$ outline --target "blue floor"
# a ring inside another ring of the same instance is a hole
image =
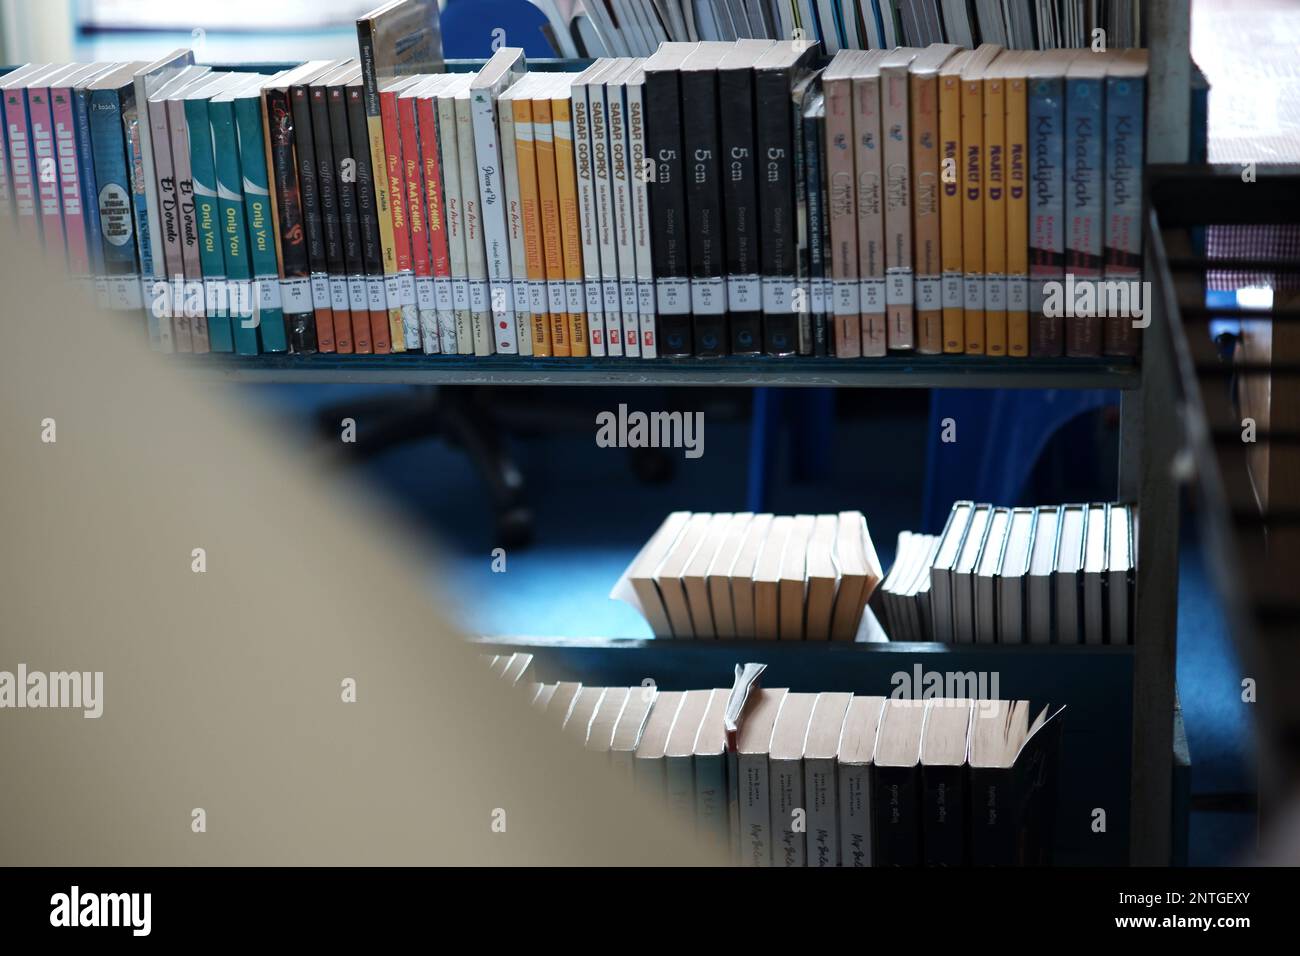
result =
[[[591,430],[512,442],[537,517],[535,546],[505,554],[506,573],[493,573],[491,502],[464,454],[433,439],[396,448],[361,469],[377,491],[408,516],[413,530],[438,542],[442,557],[428,568],[429,585],[443,609],[466,630],[482,634],[650,637],[649,627],[630,607],[608,598],[610,588],[663,516],[670,510],[744,510],[749,426],[740,421],[708,427],[705,455],[697,460],[677,459],[673,480],[663,485],[646,485],[633,476],[625,450],[596,448]],[[913,421],[895,414],[860,415],[836,425],[827,474],[812,482],[794,482],[785,437],[776,438],[767,508],[786,513],[860,508],[866,515],[882,561],[888,566],[898,532],[920,526],[925,406],[912,404]],[[1192,761],[1193,808],[1197,796],[1253,792],[1248,705],[1241,701],[1241,677],[1191,531],[1194,522],[1185,520],[1180,572],[1178,682]],[[1254,837],[1254,815],[1217,812],[1192,812],[1188,862],[1203,865],[1231,863],[1248,851]],[[272,386],[253,390],[257,406],[302,424],[316,407],[376,393],[376,389]]]

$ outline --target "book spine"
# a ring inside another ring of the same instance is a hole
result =
[[[609,148],[608,167],[612,200],[610,227],[616,252],[616,265],[613,284],[618,298],[618,312],[622,326],[621,340],[624,357],[640,357],[639,330],[639,302],[637,293],[628,156],[628,140],[625,107],[624,86],[619,83],[608,83],[605,87],[606,113]]]
[[[535,145],[532,120],[533,100],[520,98],[512,101],[515,124],[516,149],[519,171],[521,210],[523,220],[525,255],[529,289],[533,352],[538,357],[553,356],[548,302],[546,292],[546,281]]]
[[[875,858],[876,865],[893,866],[915,866],[921,864],[920,793],[919,767],[876,767],[874,775],[874,797],[876,845]]]
[[[590,117],[590,102],[587,85],[574,83],[571,88],[577,188],[585,301],[588,329],[588,348],[593,357],[603,357],[607,355],[601,280],[600,245],[593,163],[593,142]],[[515,282],[526,281],[526,264],[523,260],[521,228],[518,248],[514,243],[515,231],[512,230],[512,260],[515,265]],[[516,183],[513,190],[514,202],[518,203]],[[516,213],[514,222],[521,223],[523,218]]]
[[[809,268],[811,240],[808,223],[807,146],[804,139],[803,120],[805,105],[816,90],[810,78],[793,91],[791,99],[791,123],[793,148],[793,162],[792,181],[794,186],[795,264],[796,273],[791,303],[796,325],[796,350],[799,355],[813,355],[813,325],[810,304],[811,289]]]
[[[724,258],[724,230],[721,195],[719,187],[720,172],[718,135],[719,121],[717,72],[709,70],[688,70],[680,75],[681,95],[690,108],[683,112],[683,148],[686,159],[685,189],[689,243],[691,301],[695,355],[702,357],[727,356],[729,343],[725,283],[723,278]]]
[[[888,349],[915,349],[916,341],[913,311],[914,287],[912,256],[912,178],[909,151],[911,141],[908,100],[909,75],[906,67],[881,70],[882,101],[882,155],[885,193],[887,342]]]
[[[1073,277],[1074,301],[1065,303],[1066,325],[1066,356],[1098,356],[1102,350],[1101,320],[1095,307],[1103,263],[1103,154],[1104,118],[1102,103],[1103,85],[1100,79],[1071,77],[1066,81],[1067,111],[1065,142],[1067,195],[1066,238],[1066,274]]]
[[[687,237],[678,71],[649,69],[645,74],[644,90],[646,109],[646,144],[648,157],[653,165],[652,176],[647,186],[650,216],[650,231],[655,281],[659,352],[666,357],[690,356],[693,352],[692,330],[690,318],[689,250]]]
[[[414,275],[416,304],[415,311],[419,329],[418,349],[426,354],[440,353],[435,295],[429,243],[429,218],[426,205],[425,190],[421,179],[423,167],[416,99],[410,96],[402,96],[398,101],[398,111],[402,142],[404,195],[410,239],[412,270]]]
[[[650,235],[650,221],[648,187],[648,176],[653,164],[649,162],[645,134],[644,82],[632,82],[627,85],[627,121],[630,154],[633,237],[637,286],[637,309],[640,328],[640,349],[642,358],[651,359],[658,357],[655,286]]]
[[[853,83],[846,77],[823,81],[826,116],[825,126],[829,229],[831,242],[830,268],[832,295],[831,308],[834,318],[834,351],[837,358],[856,358],[862,355],[863,336],[859,276],[858,230],[860,222],[857,172],[855,168],[855,156],[859,148],[875,150],[877,141],[875,136],[862,129],[860,141],[855,134],[854,95]]]
[[[334,320],[322,218],[320,193],[311,114],[310,89],[299,83],[291,88],[289,94],[294,128],[292,132],[294,156],[298,181],[309,273],[310,291],[318,351],[329,354],[335,351]]]
[[[755,73],[756,147],[763,160],[763,173],[759,176],[758,187],[762,243],[760,251],[764,324],[764,344],[766,354],[780,356],[796,354],[797,349],[797,323],[792,299],[796,270],[796,211],[794,207],[794,150],[791,103],[793,86],[791,72],[784,70],[760,70]]]
[[[757,867],[767,867],[772,865],[773,859],[770,791],[769,786],[770,772],[766,754],[740,754],[737,758],[741,863],[746,866]]]
[[[966,866],[966,766],[926,766],[921,769],[922,785],[922,837],[923,865],[928,866]]]
[[[1007,355],[1014,357],[1026,357],[1029,353],[1029,306],[1028,169],[1028,125],[1027,80],[1021,75],[1005,80],[1006,113],[1005,142],[1006,191]]]
[[[3,106],[0,104],[0,228],[9,229],[14,225],[15,210],[11,176],[9,171],[11,162],[8,129],[8,124],[4,120]]]
[[[142,307],[134,241],[134,217],[131,201],[127,154],[122,116],[121,90],[103,90],[92,93],[90,118],[96,178],[99,188],[99,213],[105,272],[109,279],[109,304],[115,311]]]
[[[378,168],[373,163],[377,117],[372,117],[363,91],[355,86],[345,86],[344,95],[355,176],[358,229],[366,278],[366,289],[372,347],[375,354],[386,354],[404,350],[401,310],[393,307],[400,297],[396,288],[396,272],[389,270],[385,242],[383,223],[389,223],[388,238],[391,239],[391,220],[386,208],[381,209],[377,195],[377,180],[386,178],[375,174]],[[379,144],[382,155],[382,133]]]
[[[236,354],[253,355],[259,353],[253,303],[253,278],[244,210],[245,204],[242,189],[239,147],[236,129],[234,102],[209,102],[208,109],[214,149],[220,247],[227,282],[229,305],[228,312],[232,328],[233,348]]]
[[[65,234],[68,273],[79,281],[85,279],[90,273],[85,210],[86,198],[81,188],[80,166],[83,159],[78,150],[72,90],[66,87],[51,89],[51,112],[54,144],[58,159],[58,183]],[[90,156],[84,156],[84,162],[90,162]]]
[[[559,220],[554,138],[551,101],[543,94],[533,101],[533,132],[538,184],[538,205],[541,227],[552,353],[558,357],[571,356],[563,283],[564,269]]]
[[[518,333],[514,308],[509,242],[505,211],[506,203],[502,180],[502,168],[497,120],[496,90],[475,88],[471,93],[471,117],[476,156],[477,186],[490,297],[489,302],[495,351],[504,354],[518,354]]]
[[[170,99],[167,104],[167,114],[178,200],[178,221],[180,229],[180,247],[187,302],[191,297],[204,304],[191,315],[191,330],[195,353],[210,352],[209,325],[201,261],[196,199],[194,190],[189,133],[184,101]]]
[[[979,79],[963,79],[962,84],[962,140],[963,156],[961,172],[963,195],[962,220],[964,289],[965,354],[985,354],[984,225],[983,205],[985,154],[983,131],[983,82]]]
[[[458,137],[456,124],[454,95],[440,95],[438,102],[438,126],[444,179],[450,262],[457,354],[473,354],[474,346],[466,256],[464,210],[460,170]]]
[[[90,91],[84,88],[73,90],[73,101],[79,157],[85,157],[79,164],[81,194],[84,198],[84,210],[88,263],[88,276],[95,286],[97,294],[104,287],[104,274],[102,236],[98,205],[98,190],[94,169],[92,140],[90,126]],[[19,168],[14,164],[11,175],[11,189]],[[11,162],[15,161],[11,148]],[[17,215],[16,204],[13,215]],[[144,123],[147,127],[147,114]],[[8,136],[8,123],[5,127]],[[106,301],[105,295],[100,301]]]
[[[806,822],[806,811],[804,807],[804,788],[803,761],[797,760],[769,760],[769,772],[772,791],[770,800],[771,818],[771,827],[773,835],[772,864],[779,867],[804,867],[806,859],[806,835],[804,826],[796,826],[796,821],[803,817]]]
[[[58,174],[58,159],[55,144],[52,113],[50,103],[50,90],[47,86],[28,89],[29,119],[34,160],[36,197],[41,224],[45,255],[51,261],[66,264],[66,250]]]
[[[155,244],[155,232],[152,227],[149,208],[149,189],[152,179],[147,177],[145,159],[146,153],[145,132],[149,126],[147,116],[141,118],[138,103],[134,102],[124,113],[125,132],[129,162],[128,169],[131,183],[135,226],[136,248],[140,269],[140,296],[146,312],[146,319],[151,346],[164,353],[173,353],[175,349],[171,319],[154,306],[158,298],[169,294],[165,282],[161,282],[158,276],[160,268],[155,260],[159,254]],[[92,205],[82,204],[83,213]],[[73,240],[69,231],[70,248]]]
[[[1104,274],[1108,285],[1111,280],[1127,283],[1140,282],[1142,275],[1142,186],[1145,85],[1144,77],[1107,77],[1105,102],[1106,120]],[[1103,353],[1109,355],[1135,355],[1138,351],[1138,337],[1130,315],[1107,315],[1104,320]]]
[[[669,810],[674,819],[689,821],[693,819],[695,798],[693,770],[693,758],[689,756],[672,756],[663,758],[666,797]]]
[[[586,357],[590,354],[584,291],[581,240],[580,236],[573,127],[571,117],[571,100],[568,96],[553,99],[552,104],[559,220],[563,268],[566,313],[571,354],[575,357]],[[634,341],[638,335],[635,327],[631,332]],[[627,230],[630,235],[630,215]]]
[[[959,75],[940,75],[938,86],[939,136],[941,147],[939,218],[941,241],[943,352],[951,354],[964,352],[963,235],[962,212],[964,201],[961,181],[964,155],[961,136],[962,124],[962,85]]]
[[[191,99],[183,102],[190,156],[190,166],[194,200],[197,249],[203,284],[205,309],[209,315],[208,328],[211,351],[222,352],[234,351],[233,332],[228,311],[224,308],[226,275],[219,228],[220,217],[212,136],[207,99]]]
[[[941,187],[940,176],[939,98],[938,79],[933,75],[912,75],[911,80],[910,111],[912,143],[914,198],[913,207],[913,228],[915,240],[915,278],[914,293],[917,351],[923,354],[941,354],[944,350],[943,324],[941,231],[939,208]]]
[[[803,134],[805,154],[805,187],[807,211],[808,255],[807,306],[812,320],[813,354],[822,358],[830,354],[830,331],[827,320],[828,283],[826,275],[827,252],[829,248],[827,236],[826,212],[827,196],[825,186],[823,151],[823,119],[805,114],[803,121]]]
[[[15,88],[5,91],[5,120],[8,134],[12,189],[19,235],[29,247],[39,244],[41,240],[40,222],[37,202],[27,98],[27,91],[23,88]]]
[[[838,792],[837,788],[836,763],[834,759],[808,759],[804,760],[804,784],[803,807],[807,809],[806,830],[806,842],[807,846],[806,865],[812,867],[834,867],[840,864],[840,847],[837,805]]]
[[[1063,281],[1065,268],[1065,231],[1064,80],[1060,77],[1035,77],[1029,81],[1028,110],[1029,148],[1031,153],[1029,210],[1031,335],[1030,354],[1036,357],[1061,356],[1064,349],[1063,319],[1059,311],[1050,316],[1045,308],[1049,282],[1058,285]]]
[[[1005,109],[1005,89],[1003,77],[989,77],[984,82],[984,217],[984,233],[985,264],[984,271],[985,305],[985,353],[994,357],[1007,355],[1006,276]]]
[[[838,769],[838,792],[839,862],[842,867],[869,867],[874,863],[872,766],[868,765],[839,764]]]
[[[267,89],[265,93],[270,160],[275,194],[275,205],[280,254],[282,306],[292,352],[313,352],[317,349],[310,263],[306,245],[302,206],[294,155],[294,129],[288,93],[284,90]]]
[[[622,305],[617,256],[616,217],[611,174],[611,145],[608,127],[607,90],[604,83],[592,83],[587,86],[592,138],[593,176],[596,199],[597,236],[600,251],[601,299],[605,328],[607,354],[613,357],[624,356],[621,309]]]
[[[354,327],[348,290],[348,276],[343,247],[338,179],[335,163],[332,130],[329,112],[329,88],[317,85],[309,88],[309,103],[320,220],[330,312],[332,317],[335,351],[341,354],[355,354]]]
[[[730,831],[728,814],[727,767],[726,754],[704,755],[697,754],[694,758],[694,803],[696,835],[721,853],[729,849]]]
[[[136,145],[132,145],[134,164],[139,165],[139,186],[143,191],[143,199],[137,192],[137,200],[144,209],[143,218],[137,213],[137,221],[143,219],[144,225],[137,228],[137,243],[141,258],[142,280],[166,280],[167,276],[161,245],[160,201],[158,196],[148,99],[149,86],[175,76],[180,68],[174,67],[166,73],[147,78],[138,74],[134,80],[134,105],[138,121],[138,154]],[[76,99],[80,100],[81,94],[80,90],[74,92]],[[90,213],[92,203],[86,207]],[[92,194],[83,190],[85,196]],[[168,325],[165,320],[159,325]]]
[[[877,75],[853,80],[853,121],[856,185],[858,282],[862,356],[877,357],[887,355],[887,296],[885,265],[885,243],[883,155],[881,120],[880,80]]]
[[[722,210],[725,221],[725,241],[727,309],[731,326],[730,351],[738,355],[754,355],[762,353],[762,301],[759,256],[759,234],[755,152],[753,71],[748,69],[718,71],[718,102],[726,107],[719,110],[719,147],[724,173],[721,177]]]
[[[335,182],[338,198],[338,214],[345,298],[350,322],[354,354],[373,354],[377,353],[376,342],[388,343],[387,309],[372,317],[368,281],[368,265],[362,243],[356,171],[357,161],[352,147],[347,90],[342,84],[325,87],[325,95]],[[377,258],[379,254],[377,247],[371,251]]]
[[[402,318],[402,338],[404,351],[417,351],[421,349],[418,309],[414,274],[411,255],[411,238],[405,187],[405,167],[402,139],[397,111],[397,93],[390,91],[380,93],[381,115],[385,152],[384,178],[386,182],[395,259],[398,300]]]
[[[463,233],[465,246],[473,354],[482,356],[494,353],[494,338],[492,333],[486,257],[478,185],[476,153],[473,130],[470,99],[468,95],[457,95],[454,102],[460,170]]]
[[[270,353],[287,352],[288,342],[281,300],[273,206],[267,160],[263,105],[260,96],[235,99],[234,105],[245,220],[248,239],[248,261],[254,283],[255,326],[261,351]]]
[[[455,315],[452,292],[448,239],[447,217],[445,208],[440,138],[438,129],[436,100],[432,97],[420,97],[417,105],[425,197],[426,220],[430,243],[430,269],[433,280],[433,291],[436,314],[438,345],[436,351],[445,354],[457,354]]]
[[[158,238],[159,250],[157,254],[163,261],[164,275],[171,289],[173,301],[184,301],[184,272],[181,253],[181,237],[178,196],[165,102],[149,102],[148,108],[157,192],[159,199],[160,233]],[[193,352],[192,320],[186,309],[173,309],[171,320],[176,351],[186,353]]]
[[[970,795],[969,851],[971,864],[975,866],[1011,866],[1017,863],[1016,831],[1017,825],[1013,796],[1015,768],[969,768]]]
[[[404,320],[393,230],[387,177],[383,173],[386,167],[386,152],[375,58],[374,20],[362,19],[357,21],[359,58],[362,66],[363,91],[361,100],[365,115],[367,140],[359,140],[353,132],[357,164],[360,169],[360,154],[367,152],[364,143],[368,142],[368,164],[372,178],[369,188],[373,195],[367,202],[374,206],[375,226],[381,260],[381,273],[389,323],[388,348],[384,351],[405,352]],[[377,304],[374,291],[371,291],[372,304]],[[375,336],[377,353],[379,339]]]

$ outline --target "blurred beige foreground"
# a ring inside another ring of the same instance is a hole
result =
[[[8,864],[632,864],[711,863],[688,833],[564,738],[497,680],[436,612],[413,572],[402,530],[381,513],[327,488],[309,469],[311,460],[239,413],[239,403],[223,388],[185,375],[125,330],[128,318],[92,312],[6,236],[0,243],[0,462],[0,671],[104,671],[102,718],[84,719],[81,710],[0,709],[0,862]],[[341,681],[357,680],[357,703],[341,702]],[[207,573],[191,571],[192,550],[206,548]],[[206,810],[206,833],[191,832],[192,809]],[[42,420],[55,419],[57,442],[42,443]],[[491,830],[496,809],[505,810],[505,833]]]

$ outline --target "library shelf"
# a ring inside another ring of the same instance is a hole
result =
[[[955,355],[893,355],[881,358],[846,360],[800,357],[783,358],[769,357],[712,359],[536,358],[524,356],[450,356],[415,354],[340,355],[316,353],[240,357],[228,355],[178,356],[176,360],[201,374],[232,382],[273,383],[445,385],[575,385],[906,388],[1099,389],[1134,390],[1140,385],[1139,363],[1126,358],[1080,358],[1026,359]]]

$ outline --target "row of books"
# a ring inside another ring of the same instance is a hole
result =
[[[980,643],[1132,644],[1136,571],[1132,507],[1103,503],[1006,509],[962,500],[954,504],[941,536],[900,534],[895,562],[877,593],[876,609],[892,640]]]
[[[891,49],[901,44],[918,46],[943,41],[971,47],[983,41],[1019,49],[1090,46],[1096,29],[1104,30],[1112,46],[1138,46],[1141,33],[1141,5],[1135,0],[965,0],[584,0],[583,4],[564,7],[555,0],[533,0],[548,16],[551,41],[559,56],[647,56],[664,40],[697,41],[801,37],[822,43],[830,54],[842,49]]]
[[[544,683],[533,680],[530,654],[488,657],[494,672],[527,693],[534,706],[588,751],[595,753],[662,799],[706,841],[740,865],[753,866],[1021,865],[1050,863],[1055,799],[1055,767],[1063,708],[1044,707],[1034,716],[1027,701],[948,699],[917,700],[758,688],[762,665],[738,666],[733,688],[679,691],[642,687],[594,687],[575,682]]]
[[[4,80],[6,133],[0,205],[24,234],[97,288],[102,303],[148,315],[151,338],[160,350],[568,356],[886,355],[891,349],[1020,356],[1130,354],[1138,346],[1130,318],[1073,308],[1076,286],[1099,298],[1102,277],[1126,288],[1140,273],[1143,54],[964,52],[950,46],[838,54],[822,75],[815,67],[816,45],[749,40],[733,43],[665,43],[651,58],[600,60],[581,73],[527,73],[522,51],[504,47],[476,74],[417,74],[379,83],[355,61],[314,62],[271,76],[210,71],[183,51],[155,64],[24,67]],[[1051,283],[1064,286],[1065,311],[1047,308]]]
[[[683,511],[670,514],[632,562],[611,593],[612,598],[625,600],[641,612],[657,637],[792,640],[855,640],[871,622],[865,609],[881,579],[881,568],[862,512],[848,511],[837,514],[785,516],[745,513],[692,513]]]

